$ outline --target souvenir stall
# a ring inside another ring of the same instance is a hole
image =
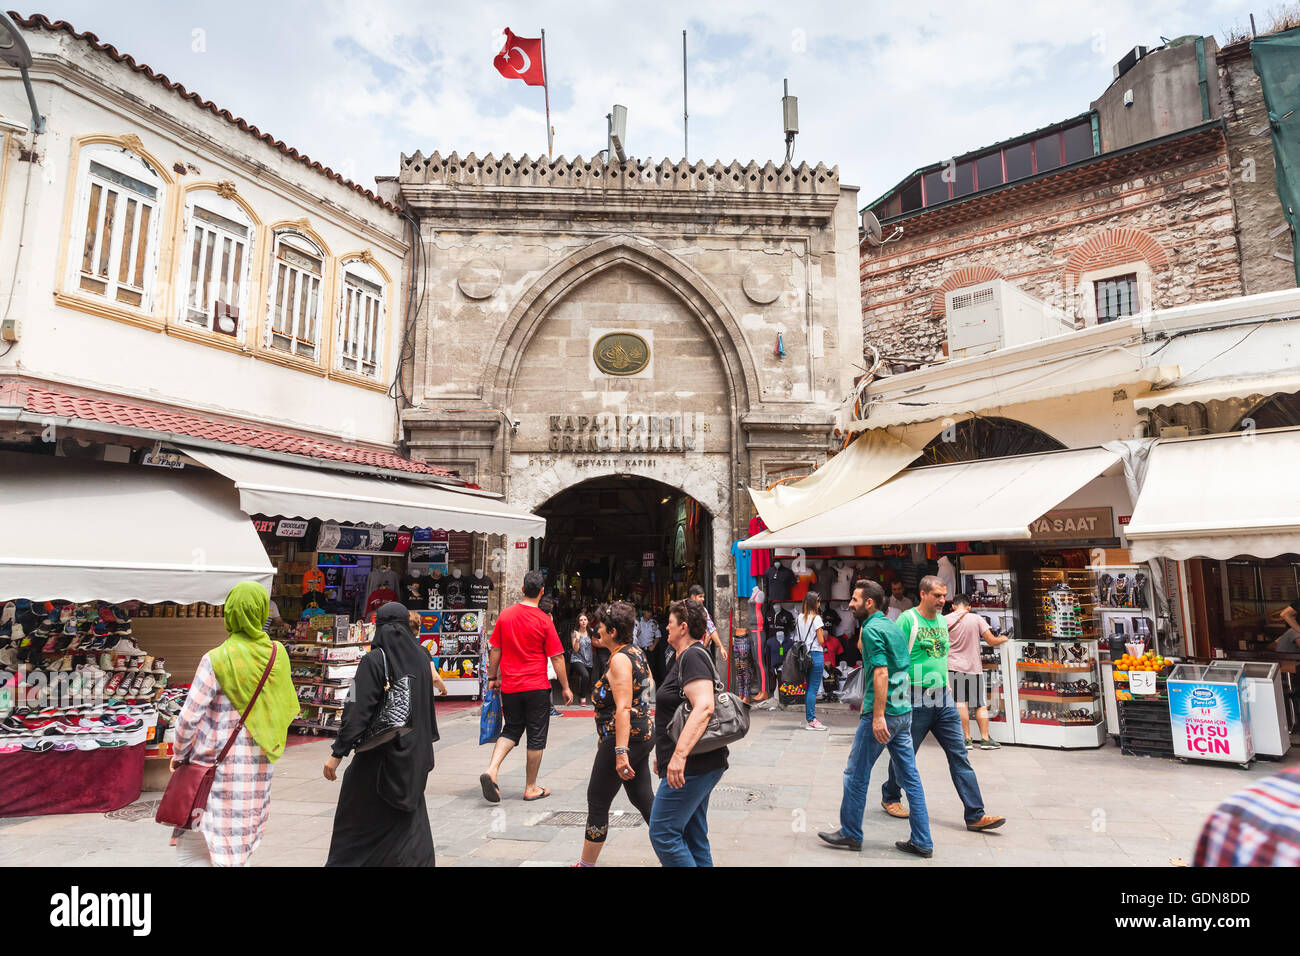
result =
[[[148,762],[166,772],[165,744],[185,693],[167,688],[172,662],[141,625],[154,607],[182,608],[197,621],[219,620],[218,602],[239,581],[253,580],[269,586],[273,570],[229,483],[211,475],[121,464],[58,460],[51,456],[0,453],[7,495],[0,507],[8,530],[0,547],[0,812],[0,817],[116,810],[140,798]],[[71,538],[49,532],[58,526],[94,530]]]

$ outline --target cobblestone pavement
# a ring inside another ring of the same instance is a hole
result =
[[[1015,747],[972,753],[988,812],[1009,818],[1004,828],[985,834],[967,832],[941,749],[929,739],[918,754],[937,852],[930,862],[903,856],[891,844],[907,836],[907,823],[887,817],[879,808],[879,786],[888,770],[883,757],[874,768],[861,854],[822,847],[815,831],[837,827],[842,775],[858,716],[837,705],[818,709],[829,733],[804,731],[800,713],[755,711],[750,735],[732,750],[730,768],[710,801],[710,840],[717,865],[782,866],[974,866],[1089,865],[1164,866],[1191,860],[1202,821],[1224,796],[1281,768],[1278,762],[1259,761],[1248,771],[1236,767],[1123,756],[1109,741],[1103,749],[1071,752]],[[553,721],[540,781],[553,792],[545,801],[523,804],[523,754],[511,754],[502,770],[502,804],[484,802],[476,779],[488,763],[489,748],[477,745],[477,711],[466,709],[440,720],[442,735],[426,798],[440,866],[548,866],[572,864],[580,852],[586,788],[595,739],[590,714],[576,711]],[[151,820],[158,793],[145,793],[140,802],[111,816],[89,814],[0,820],[0,865],[167,866],[175,859],[165,831]],[[291,747],[275,769],[269,825],[253,863],[258,866],[319,865],[325,861],[338,788],[319,773],[329,747],[322,741]],[[600,865],[656,865],[644,824],[621,793]],[[562,826],[549,815],[571,810]],[[1300,749],[1285,762],[1300,763]]]

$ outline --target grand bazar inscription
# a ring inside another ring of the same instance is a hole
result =
[[[549,450],[553,452],[587,453],[592,452],[690,452],[696,450],[699,431],[705,430],[692,414],[660,415],[627,415],[611,413],[599,413],[591,415],[549,415]]]

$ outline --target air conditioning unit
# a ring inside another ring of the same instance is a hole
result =
[[[1000,349],[1024,344],[1075,331],[1075,325],[1064,313],[1023,292],[1000,278],[985,283],[950,291],[945,295],[949,356],[954,360],[988,353]]]

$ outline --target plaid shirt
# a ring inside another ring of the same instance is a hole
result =
[[[206,810],[197,829],[204,837],[214,866],[244,866],[259,844],[269,813],[269,800],[272,766],[246,729],[242,727],[227,757],[217,769]],[[195,762],[214,763],[239,722],[240,716],[218,684],[209,657],[205,653],[199,665],[178,721],[176,733],[176,755]]]
[[[1194,862],[1195,866],[1300,866],[1300,767],[1294,767],[1262,780],[1224,800],[1205,824],[1198,843]]]

